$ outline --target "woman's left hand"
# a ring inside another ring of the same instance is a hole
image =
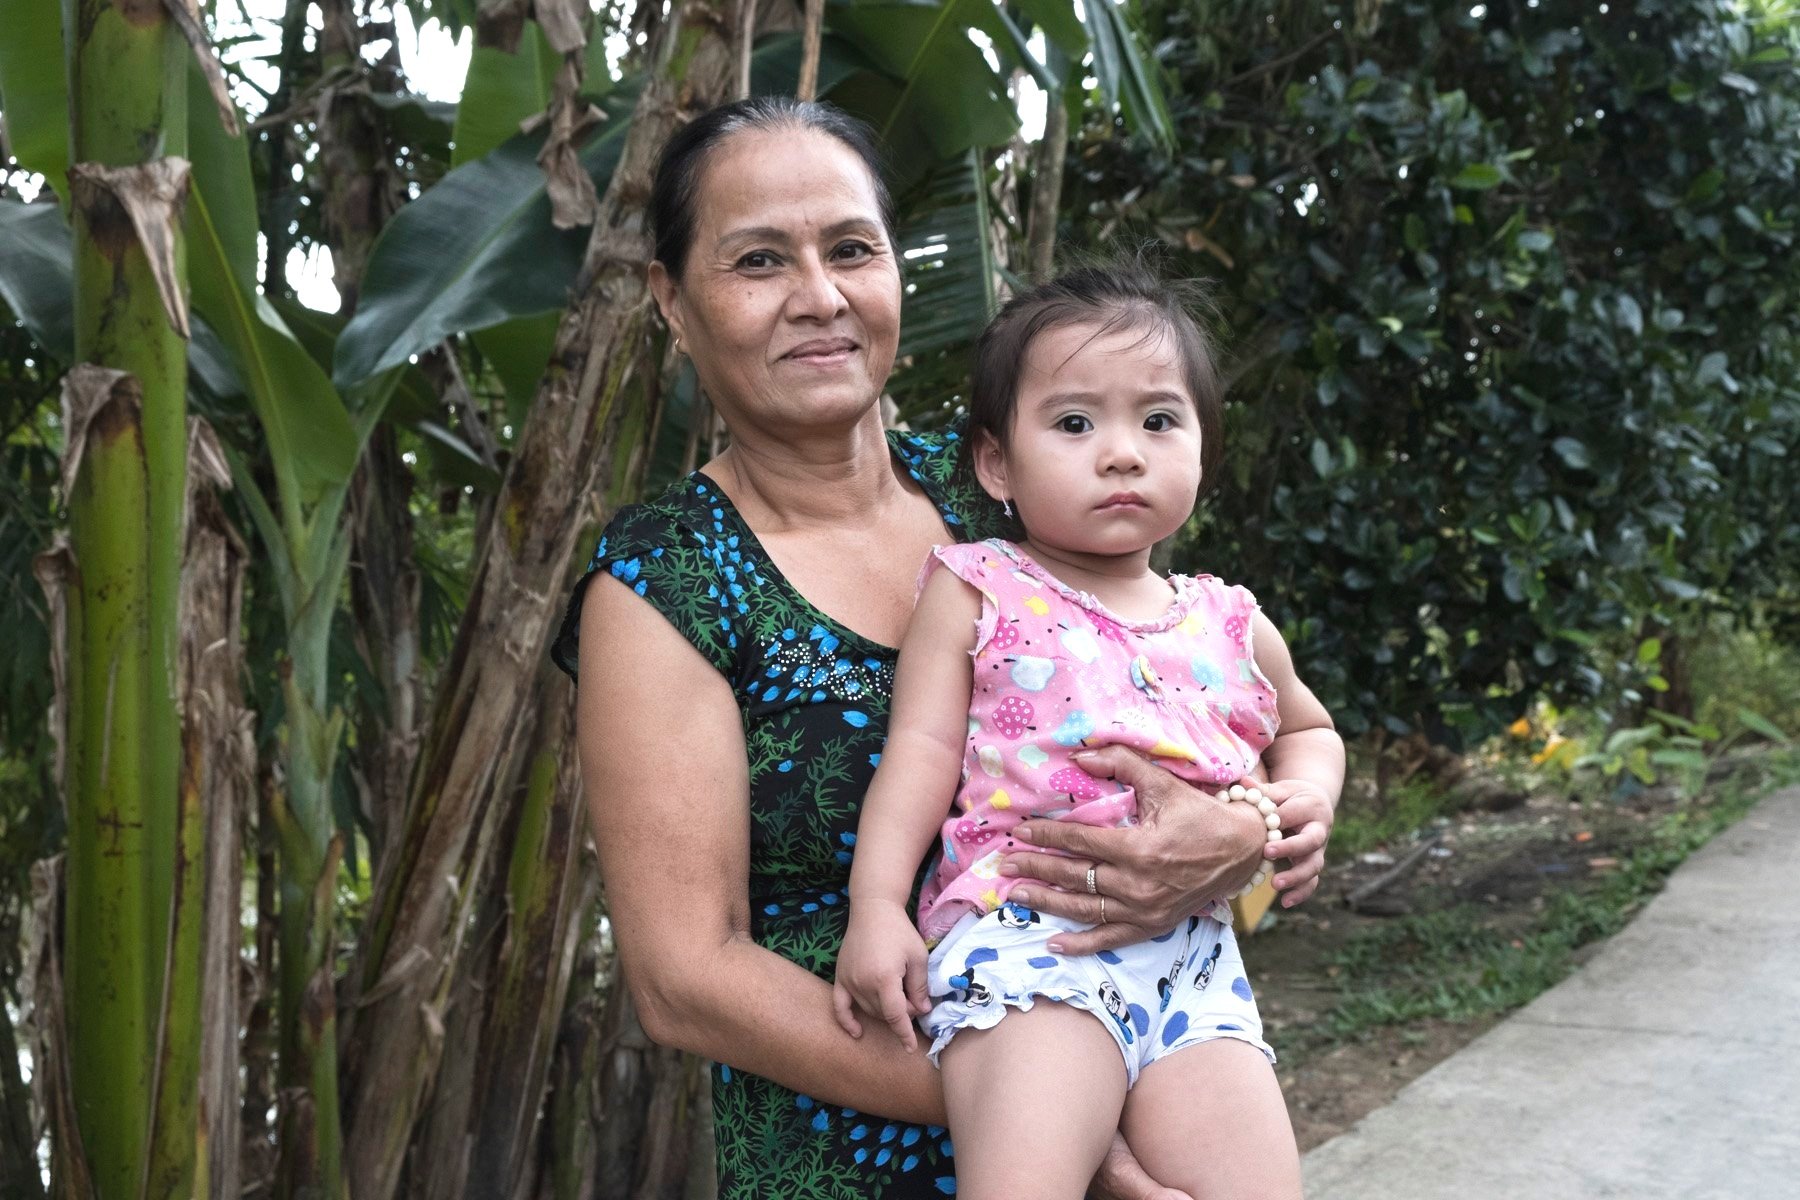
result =
[[[1147,1173],[1131,1151],[1122,1134],[1115,1133],[1112,1144],[1088,1189],[1088,1200],[1193,1200],[1187,1193],[1162,1186]]]
[[[1221,896],[1228,896],[1251,878],[1267,843],[1265,822],[1252,805],[1221,802],[1123,746],[1113,745],[1075,755],[1076,761],[1093,776],[1114,778],[1136,790],[1139,824],[1126,828],[1105,828],[1047,819],[1025,821],[1014,832],[1015,838],[1068,855],[1015,851],[1004,858],[1001,872],[1053,885],[1019,887],[1011,895],[1025,906],[1094,925],[1092,929],[1059,937],[1054,948],[1066,955],[1083,955],[1131,944],[1165,933]],[[1089,895],[1085,881],[1090,866],[1096,869],[1096,892]]]

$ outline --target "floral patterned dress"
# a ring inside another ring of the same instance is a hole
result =
[[[750,768],[750,900],[755,941],[829,980],[847,924],[847,885],[859,811],[885,739],[897,651],[864,638],[815,609],[781,574],[724,493],[702,473],[679,481],[655,501],[622,510],[610,523],[571,602],[552,654],[560,667],[575,675],[580,603],[594,572],[607,571],[647,600],[731,682],[741,712]],[[943,1127],[914,1125],[823,1103],[722,1063],[714,1068],[713,1089],[721,1200],[906,1200],[954,1193],[952,1146]],[[962,541],[1000,534],[998,509],[956,469],[963,439],[951,430],[942,434],[889,433],[890,450],[938,507],[949,530]]]

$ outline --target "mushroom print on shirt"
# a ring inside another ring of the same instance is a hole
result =
[[[1169,576],[1175,597],[1163,614],[1144,622],[1112,615],[1095,597],[1066,586],[1012,543],[999,539],[937,548],[922,575],[947,568],[982,594],[962,783],[953,811],[942,827],[937,864],[919,899],[919,929],[933,945],[968,911],[989,912],[1001,907],[1014,887],[1029,881],[999,875],[1001,857],[1018,847],[1010,832],[1026,817],[1047,817],[1098,826],[1127,826],[1136,820],[1135,794],[1127,787],[1087,775],[1070,756],[1083,747],[1121,744],[1143,753],[1187,781],[1209,789],[1233,782],[1251,772],[1278,729],[1276,692],[1253,662],[1250,625],[1258,607],[1250,592],[1208,576]],[[1206,914],[1229,925],[1230,909],[1222,898]]]

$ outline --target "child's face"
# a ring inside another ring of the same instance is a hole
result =
[[[1159,329],[1121,328],[1101,335],[1098,322],[1054,328],[1036,337],[1026,352],[1008,446],[1003,450],[987,438],[977,450],[977,473],[991,496],[1011,500],[1033,543],[1079,555],[1110,557],[1137,554],[1178,529],[1193,511],[1200,481],[1201,443],[1196,407],[1190,395],[1175,339]]]

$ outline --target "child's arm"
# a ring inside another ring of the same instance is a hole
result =
[[[1273,880],[1284,907],[1295,906],[1313,893],[1324,862],[1324,850],[1345,776],[1345,751],[1328,712],[1295,673],[1288,647],[1271,621],[1259,611],[1253,622],[1253,650],[1257,665],[1277,690],[1280,732],[1262,756],[1272,781],[1262,789],[1278,805],[1285,837],[1266,846],[1265,855],[1271,859],[1287,858],[1291,865]]]
[[[973,674],[971,658],[980,606],[979,595],[949,570],[937,570],[927,579],[900,650],[888,736],[860,817],[850,883],[850,924],[838,961],[832,1001],[840,1024],[854,1037],[862,1034],[851,1004],[885,1020],[910,1051],[915,1044],[912,1016],[927,1011],[925,947],[906,911],[907,899],[925,852],[941,826],[960,781]]]

